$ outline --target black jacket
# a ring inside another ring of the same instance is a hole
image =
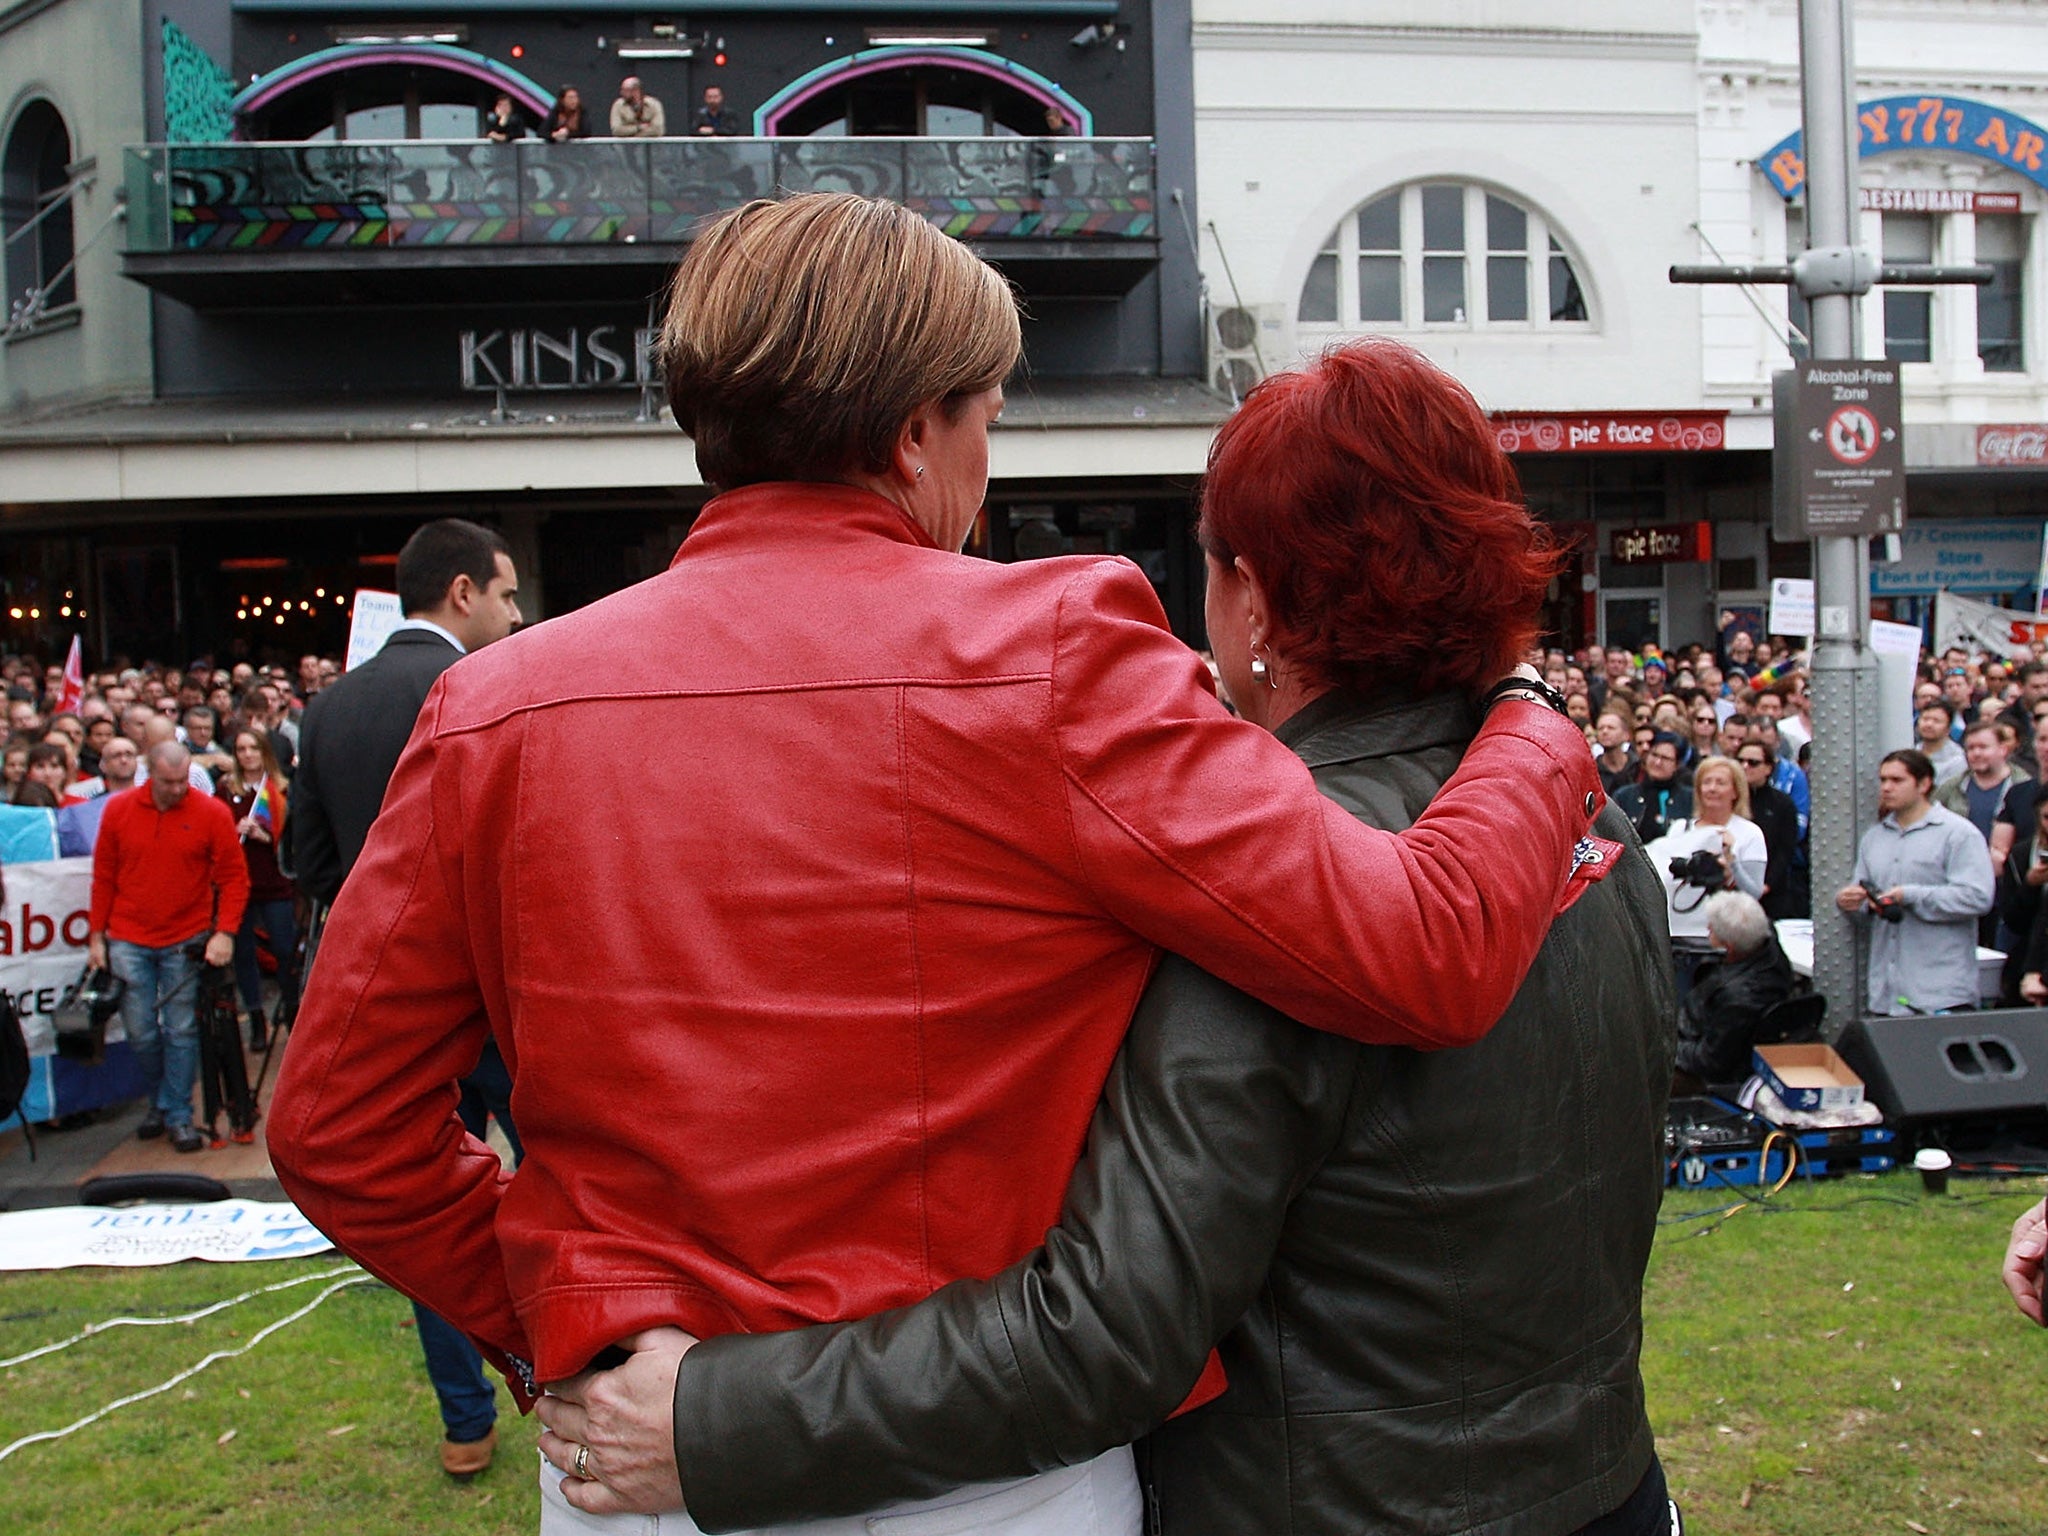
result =
[[[1796,979],[1790,963],[1773,933],[1761,948],[1742,958],[1704,962],[1697,970],[1679,1017],[1675,1066],[1711,1085],[1737,1082],[1749,1076],[1754,1037],[1765,1010],[1791,995]]]
[[[1673,1005],[1662,887],[1611,808],[1599,832],[1627,846],[1618,864],[1562,916],[1505,1018],[1477,1047],[1436,1053],[1360,1045],[1300,1027],[1177,958],[1149,986],[1112,1072],[1061,1217],[1042,1249],[988,1282],[957,1282],[918,1305],[856,1323],[708,1340],[683,1359],[675,1395],[678,1463],[691,1515],[711,1531],[845,1512],[1087,1458],[1145,1431],[1166,1536],[1407,1531],[1533,1536],[1573,1531],[1624,1503],[1653,1457],[1640,1377],[1641,1285],[1661,1193],[1660,1131],[1670,1070]],[[1377,712],[1335,695],[1310,706],[1279,732],[1309,763],[1326,793],[1375,825],[1406,827],[1454,769],[1474,724],[1464,701],[1443,696]],[[1217,1339],[1231,1387],[1220,1400],[1158,1428],[1190,1389]]]
[[[322,903],[332,903],[361,852],[392,775],[432,685],[461,655],[450,642],[426,630],[397,630],[373,659],[344,675],[309,701],[301,722],[298,772],[292,786],[290,813],[292,870],[300,888]]]
[[[1612,802],[1630,822],[1642,842],[1648,843],[1664,835],[1672,821],[1691,819],[1693,812],[1691,788],[1679,777],[1659,784],[1644,780],[1622,786],[1612,792]]]
[[[1794,915],[1791,885],[1792,866],[1799,847],[1798,813],[1796,803],[1783,791],[1767,784],[1750,788],[1750,818],[1762,832],[1767,848],[1766,891],[1761,904],[1773,921]]]

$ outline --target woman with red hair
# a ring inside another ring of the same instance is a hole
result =
[[[635,1362],[612,1379],[578,1383],[576,1431],[602,1445],[621,1500],[677,1477],[697,1523],[716,1531],[847,1514],[945,1488],[1077,1462],[1148,1430],[1155,1528],[1173,1536],[1373,1530],[1646,1536],[1675,1529],[1639,1379],[1641,1286],[1663,1185],[1660,1142],[1674,1037],[1662,887],[1611,807],[1578,851],[1577,891],[1499,1025],[1477,1046],[1437,1052],[1354,1043],[1304,1028],[1177,957],[1154,976],[1111,1074],[1060,1220],[1040,1249],[990,1280],[950,1284],[922,1303],[854,1323],[712,1339],[686,1350],[672,1382]],[[1214,443],[1202,522],[1211,646],[1237,708],[1303,758],[1325,794],[1374,827],[1407,827],[1456,769],[1487,702],[1478,692],[1530,645],[1538,602],[1560,562],[1549,534],[1529,516],[1486,418],[1463,388],[1413,350],[1383,342],[1348,345],[1254,390]],[[1209,1365],[1214,1344],[1230,1386],[1222,1396],[1167,1422]]]

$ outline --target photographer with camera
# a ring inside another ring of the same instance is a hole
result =
[[[1690,799],[1694,814],[1690,821],[1673,820],[1665,833],[1645,848],[1655,867],[1664,875],[1676,980],[1681,1000],[1688,993],[1695,969],[1713,953],[1707,932],[1706,903],[1711,894],[1732,889],[1756,899],[1764,893],[1769,851],[1762,832],[1750,818],[1748,786],[1739,766],[1725,757],[1707,757],[1694,771]]]
[[[1904,748],[1884,756],[1879,769],[1879,821],[1865,832],[1860,844],[1852,883],[1837,894],[1837,908],[1861,922],[1877,918],[1871,941],[1868,1006],[1874,1015],[1949,1012],[1978,1007],[1977,921],[1993,904],[1993,880],[1988,845],[1970,821],[1933,802],[1935,771],[1927,755]]]

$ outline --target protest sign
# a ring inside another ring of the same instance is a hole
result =
[[[85,970],[93,860],[81,857],[7,864],[5,871],[5,902],[0,907],[0,982],[15,1001],[31,1057],[31,1079],[21,1108],[24,1118],[34,1123],[138,1096],[142,1088],[117,1018],[108,1024],[108,1046],[103,1063],[92,1065],[55,1057],[53,1015]]]

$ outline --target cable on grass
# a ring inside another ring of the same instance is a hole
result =
[[[0,1448],[0,1462],[32,1444],[61,1439],[106,1417],[118,1410],[170,1390],[217,1362],[246,1354],[272,1334],[309,1314],[333,1295],[346,1288],[367,1283],[377,1283],[374,1276],[360,1272],[334,1282],[299,1309],[257,1331],[246,1343],[234,1349],[215,1351],[160,1384],[116,1400],[60,1429],[33,1433]]]
[[[1710,1234],[1735,1214],[1749,1208],[1767,1216],[1841,1213],[1866,1203],[1886,1203],[1913,1209],[1922,1208],[1923,1201],[1912,1197],[1877,1193],[1855,1196],[1830,1205],[1777,1205],[1772,1202],[1804,1167],[1809,1185],[1813,1182],[1811,1161],[1795,1136],[1778,1129],[1766,1137],[1759,1154],[1759,1166],[1766,1166],[1773,1140],[1783,1138],[1791,1152],[1786,1171],[1767,1191],[1759,1186],[1754,1194],[1746,1194],[1717,1170],[1708,1168],[1714,1181],[1743,1197],[1733,1204],[1659,1217],[1657,1226],[1682,1226],[1704,1221],[1711,1224],[1659,1244],[1664,1247]],[[2002,1204],[2013,1198],[2007,1193],[1952,1198],[1944,1202],[1945,1209],[1966,1209],[1989,1204]]]
[[[173,1316],[145,1318],[122,1316],[91,1324],[70,1337],[12,1357],[0,1359],[0,1369],[10,1368],[64,1349],[111,1329],[123,1326],[161,1326],[190,1323],[259,1296],[359,1271],[359,1265],[347,1264],[333,1269],[284,1281],[248,1291],[189,1313]]]
[[[1667,1246],[1710,1234],[1735,1215],[1762,1202],[1767,1202],[1786,1188],[1807,1160],[1796,1137],[1780,1129],[1773,1129],[1766,1136],[1757,1155],[1759,1175],[1767,1166],[1774,1143],[1784,1141],[1788,1154],[1785,1170],[1768,1191],[1762,1190],[1760,1181],[1754,1194],[1747,1193],[1710,1165],[1707,1170],[1712,1179],[1740,1197],[1734,1204],[1700,1211],[1677,1217],[1659,1219],[1659,1225],[1680,1224],[1711,1219],[1711,1224],[1659,1245]]]

